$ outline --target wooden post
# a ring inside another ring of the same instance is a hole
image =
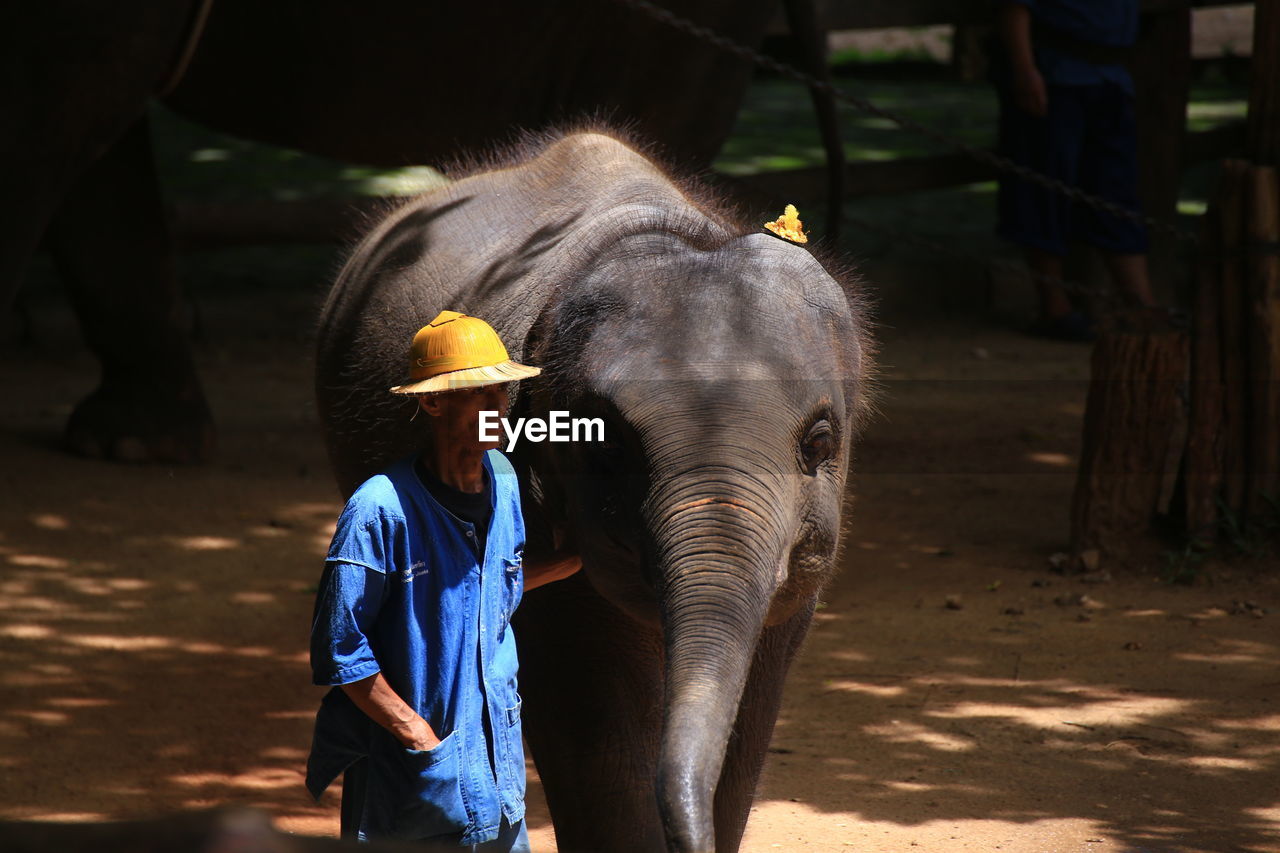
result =
[[[1221,269],[1219,260],[1222,247],[1220,217],[1223,193],[1221,186],[1211,203],[1201,226],[1201,255],[1196,283],[1191,334],[1190,393],[1187,440],[1183,470],[1183,498],[1187,535],[1194,540],[1211,541],[1215,536],[1219,516],[1218,499],[1223,477],[1223,451],[1222,440],[1224,395],[1222,368],[1222,342],[1220,336]]]
[[[1095,548],[1105,556],[1123,561],[1137,546],[1158,512],[1174,425],[1180,415],[1179,389],[1185,379],[1188,359],[1188,335],[1164,326],[1153,325],[1144,313],[1114,316],[1112,327],[1102,331],[1094,348],[1080,462],[1072,509],[1072,545],[1076,555]]]
[[[1244,184],[1247,178],[1248,164],[1238,159],[1223,162],[1220,184],[1221,205],[1219,214],[1220,234],[1220,337],[1224,399],[1222,432],[1223,480],[1222,499],[1231,513],[1243,513],[1246,486],[1247,358],[1242,288],[1244,261],[1243,219],[1244,209]]]
[[[1250,73],[1251,80],[1248,119],[1248,155],[1254,164],[1280,166],[1280,0],[1255,0],[1254,35]]]
[[[1249,364],[1248,449],[1249,475],[1245,511],[1255,517],[1267,513],[1270,500],[1280,501],[1280,253],[1280,187],[1275,166],[1257,166],[1250,170],[1247,191],[1247,234],[1250,249],[1247,257],[1246,318]]]
[[[1141,198],[1145,212],[1156,218],[1171,219],[1175,213],[1182,165],[1181,154],[1182,140],[1185,130],[1191,68],[1191,13],[1189,0],[1143,15],[1143,23],[1130,66],[1135,85]]]
[[[1219,514],[1214,504],[1219,494],[1227,511],[1245,520],[1271,514],[1273,501],[1280,500],[1280,251],[1280,178],[1275,167],[1250,165],[1242,160],[1224,162],[1219,187],[1207,217],[1196,311],[1192,365],[1192,395],[1185,468],[1186,519],[1189,535],[1202,538],[1212,530]]]
[[[1182,150],[1191,73],[1191,13],[1189,0],[1181,0],[1143,14],[1140,34],[1130,66],[1134,78],[1140,201],[1146,215],[1165,222],[1174,222],[1182,169]],[[1175,281],[1185,273],[1172,236],[1153,230],[1150,234],[1149,263],[1158,298],[1169,301],[1175,291]]]

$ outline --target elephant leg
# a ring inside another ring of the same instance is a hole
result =
[[[137,462],[185,462],[205,460],[212,452],[214,430],[181,317],[180,297],[174,274],[173,250],[154,168],[148,123],[145,118],[135,122],[101,158],[89,166],[69,192],[50,224],[47,240],[70,296],[87,342],[102,364],[101,385],[76,407],[66,428],[68,448],[81,454]]]
[[[654,786],[662,721],[662,646],[659,632],[642,627],[601,598],[581,574],[531,592],[519,608],[516,624],[524,699],[524,729],[543,784],[561,853],[609,853],[613,851],[666,851]]]
[[[172,74],[183,38],[190,33],[194,0],[160,3],[149,0],[118,0],[110,3],[88,4],[71,0],[45,0],[39,3],[6,4],[0,27],[0,102],[6,106],[0,125],[0,221],[0,307],[8,308],[21,286],[26,269],[62,199],[70,191],[82,172],[116,142],[146,109],[147,100]]]
[[[816,596],[787,621],[763,631],[744,691],[734,729],[727,746],[726,755],[716,792],[714,808],[716,833],[716,849],[718,853],[734,853],[739,849],[781,702],[786,674],[807,633],[817,600]]]

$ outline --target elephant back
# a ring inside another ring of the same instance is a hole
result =
[[[423,443],[424,424],[414,421],[415,401],[390,395],[386,389],[403,381],[407,369],[409,344],[415,332],[441,310],[457,310],[483,318],[496,328],[514,359],[522,360],[531,327],[549,304],[573,286],[599,256],[625,237],[648,230],[678,234],[692,245],[720,243],[736,230],[730,217],[674,179],[631,144],[608,132],[587,131],[526,142],[504,156],[473,166],[453,182],[392,208],[358,243],[339,274],[322,311],[318,331],[316,395],[330,457],[341,491],[349,495],[360,482]]]

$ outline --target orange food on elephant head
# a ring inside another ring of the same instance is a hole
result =
[[[800,244],[808,243],[808,239],[803,230],[803,224],[798,215],[798,210],[794,205],[788,204],[785,208],[783,215],[774,221],[765,223],[764,227],[781,238]]]

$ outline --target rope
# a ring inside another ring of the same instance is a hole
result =
[[[709,43],[750,62],[827,94],[863,112],[889,121],[906,131],[922,136],[1002,172],[1014,175],[1089,207],[1144,225],[1153,230],[1172,235],[1181,242],[1196,245],[1197,236],[1172,225],[1092,195],[1074,186],[1036,171],[997,154],[974,146],[929,127],[915,120],[879,106],[866,99],[847,93],[828,82],[772,58],[710,29],[678,16],[667,9],[647,0],[614,0],[619,3],[693,37]]]

